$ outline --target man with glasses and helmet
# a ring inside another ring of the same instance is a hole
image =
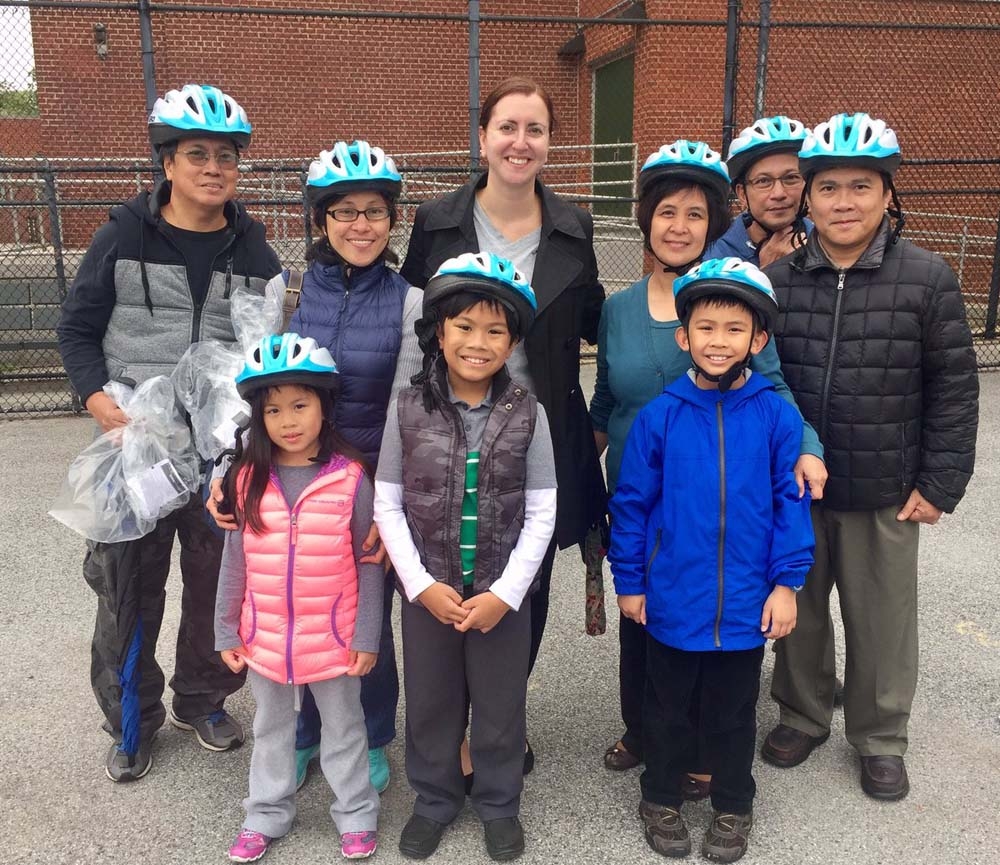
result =
[[[765,267],[793,250],[793,227],[804,185],[798,166],[797,154],[808,131],[802,122],[779,115],[760,119],[744,129],[731,143],[726,164],[743,211],[723,236],[709,246],[705,254],[706,259],[734,256],[760,267]],[[806,230],[811,230],[811,223],[807,223]]]
[[[60,353],[71,383],[103,433],[127,425],[126,415],[102,389],[111,380],[133,385],[170,372],[191,344],[204,339],[235,340],[230,318],[230,296],[238,287],[261,294],[268,279],[280,271],[280,262],[266,242],[264,225],[250,217],[235,199],[240,151],[250,144],[251,127],[244,109],[230,96],[213,86],[189,84],[157,100],[148,120],[149,137],[166,177],[156,188],[112,209],[109,221],[97,231],[67,295],[57,329]],[[161,701],[165,678],[154,656],[162,618],[174,533],[180,537],[183,588],[170,717],[172,725],[192,732],[207,750],[223,751],[242,743],[245,731],[222,707],[226,697],[241,687],[244,678],[229,672],[214,649],[214,605],[223,541],[205,519],[198,495],[160,521],[151,533],[137,540],[112,544],[88,542],[83,575],[99,598],[90,669],[93,689],[105,717],[104,729],[115,739],[107,754],[105,772],[113,782],[133,781],[144,776],[152,766],[151,742],[167,716]]]

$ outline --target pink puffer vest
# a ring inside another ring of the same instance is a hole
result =
[[[271,680],[291,684],[305,684],[342,675],[348,668],[348,653],[354,632],[358,597],[358,578],[353,553],[350,526],[356,491],[362,472],[360,464],[335,455],[304,491],[290,510],[273,474],[261,500],[260,514],[266,530],[259,535],[247,529],[244,534],[247,580],[239,633],[248,651],[247,662],[251,668]]]

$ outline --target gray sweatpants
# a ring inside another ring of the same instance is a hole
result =
[[[321,768],[334,794],[330,812],[339,833],[376,831],[379,811],[379,796],[370,782],[366,731],[360,700],[360,678],[343,675],[332,679],[310,683],[310,688],[319,710],[324,732],[320,745]],[[294,686],[275,682],[251,670],[248,678],[257,706],[253,724],[254,740],[249,779],[249,794],[242,804],[247,812],[243,827],[273,837],[281,837],[290,830],[295,814],[296,775],[295,752],[296,715]]]

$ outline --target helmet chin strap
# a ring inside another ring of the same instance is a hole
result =
[[[754,244],[757,249],[764,245],[770,239],[774,232],[770,230],[754,216],[748,203],[746,209],[742,215],[742,219],[744,226],[748,231],[752,224],[758,225],[764,232],[764,236],[762,240]]]
[[[744,372],[748,367],[751,361],[752,353],[748,352],[746,356],[742,361],[735,364],[723,374],[710,374],[701,369],[692,359],[692,364],[697,374],[706,380],[718,384],[718,389],[720,393],[725,393],[729,391],[734,383]]]

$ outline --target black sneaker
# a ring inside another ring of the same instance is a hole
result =
[[[484,832],[487,851],[491,859],[498,861],[509,861],[520,857],[525,848],[525,842],[523,829],[518,816],[504,818],[498,818],[484,822]]]
[[[112,744],[107,753],[105,771],[108,778],[113,782],[120,783],[135,781],[145,776],[152,768],[151,742],[140,743],[139,750],[134,754],[129,754],[121,749],[120,744],[116,742]]]
[[[170,723],[178,729],[194,732],[199,743],[204,749],[219,752],[240,746],[244,741],[245,733],[241,724],[224,710],[219,710],[209,715],[188,720],[182,719],[172,709],[169,716]]]

